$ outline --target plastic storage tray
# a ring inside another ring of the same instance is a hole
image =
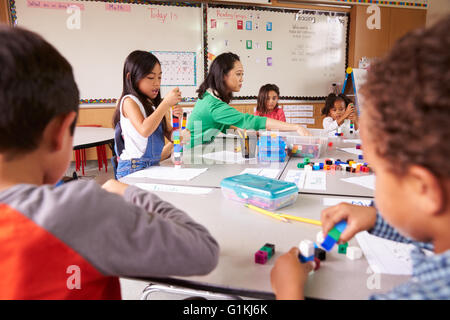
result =
[[[291,156],[296,157],[315,159],[319,158],[323,155],[323,151],[327,149],[326,148],[328,141],[328,137],[319,137],[297,136],[286,136],[287,142],[288,150]]]
[[[221,189],[223,194],[226,198],[240,202],[254,205],[269,210],[275,210],[292,204],[296,201],[299,189],[295,183],[278,180],[251,174],[243,174],[235,176],[229,177],[222,180],[221,185]]]

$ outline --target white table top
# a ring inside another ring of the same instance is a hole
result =
[[[76,126],[75,130],[73,142],[73,149],[93,146],[109,143],[114,141],[114,129],[110,128],[94,127],[80,127]]]
[[[316,235],[321,228],[317,226],[293,221],[288,223],[276,220],[247,208],[241,203],[229,200],[224,197],[219,189],[214,189],[210,194],[195,196],[194,202],[191,195],[156,192],[161,198],[184,210],[195,220],[205,226],[218,241],[221,249],[218,266],[209,274],[205,276],[179,277],[174,278],[190,284],[226,290],[242,292],[248,292],[250,296],[271,297],[270,272],[277,257],[286,252],[292,247],[298,245],[301,240],[308,239],[315,241]],[[353,261],[338,253],[336,246],[332,251],[327,253],[327,260],[321,262],[321,268],[309,277],[305,293],[306,297],[324,299],[366,299],[372,294],[387,292],[395,286],[409,279],[405,276],[380,275],[380,289],[368,289],[367,282],[370,276],[368,272],[369,265],[365,258]],[[321,210],[325,208],[322,201],[325,196],[305,194],[299,194],[297,201],[294,205],[277,210],[284,213],[315,219],[320,219]],[[254,253],[266,243],[271,243],[275,245],[276,254],[265,265],[255,264],[254,259]],[[357,241],[353,239],[349,242],[349,246],[358,246]],[[162,278],[160,282],[165,282]]]

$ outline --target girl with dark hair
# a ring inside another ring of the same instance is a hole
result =
[[[124,146],[123,150],[116,150],[119,157],[116,177],[120,178],[136,171],[141,170],[153,165],[157,165],[160,161],[170,157],[173,146],[173,143],[164,144],[164,138],[171,140],[172,127],[167,113],[173,108],[174,115],[180,117],[183,113],[182,108],[176,104],[181,101],[181,93],[178,88],[172,89],[162,101],[160,91],[162,71],[160,61],[151,53],[137,50],[130,53],[125,62],[123,72],[123,90],[113,118],[113,124],[117,131],[121,130]],[[116,148],[120,144],[116,140]]]
[[[286,122],[285,115],[283,109],[278,106],[278,101],[280,94],[278,86],[274,84],[266,84],[260,88],[257,100],[257,108],[254,114],[258,116],[263,116],[269,118],[281,121]]]
[[[358,118],[355,107],[349,98],[343,94],[338,94],[330,93],[327,98],[325,104],[324,108],[322,110],[322,114],[326,116],[323,120],[323,127],[326,132],[328,132],[328,135],[334,137],[337,133],[341,133],[345,136],[348,136],[357,131],[359,127]],[[355,128],[351,128],[351,124],[352,122]]]
[[[301,135],[309,135],[309,133],[305,128],[295,124],[290,124],[269,118],[256,116],[250,114],[242,113],[229,105],[233,92],[239,92],[242,86],[244,70],[238,56],[230,52],[221,54],[215,58],[210,67],[208,75],[197,91],[199,98],[195,105],[188,122],[187,127],[191,134],[191,146],[199,144],[211,142],[219,131],[225,133],[227,129],[232,128],[250,129],[257,130],[264,129],[286,131],[296,131]]]

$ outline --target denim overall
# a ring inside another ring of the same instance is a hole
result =
[[[119,159],[118,164],[116,178],[119,179],[134,172],[145,169],[151,166],[158,165],[161,159],[161,155],[164,145],[164,136],[163,132],[162,121],[157,129],[148,137],[146,149],[144,153],[141,158],[139,158],[128,160],[123,160]]]

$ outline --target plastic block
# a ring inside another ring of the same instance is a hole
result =
[[[259,250],[255,253],[255,263],[261,264],[265,264],[267,262],[268,258],[268,252]]]
[[[273,252],[274,255],[275,253],[275,245],[273,244],[267,243],[263,246],[266,247],[271,248]]]
[[[272,248],[264,246],[261,249],[260,247],[260,251],[266,251],[268,254],[267,259],[270,259],[273,255],[274,254]]]
[[[303,163],[306,164],[310,163],[310,158],[304,158]]]
[[[320,259],[319,259],[315,257],[314,259],[314,263],[313,266],[314,264],[313,270],[315,271],[319,269],[320,267]]]
[[[361,149],[361,144],[356,144],[356,149]]]
[[[316,236],[316,242],[319,243],[323,243],[325,238],[322,231],[319,231]]]
[[[305,257],[309,257],[314,255],[314,245],[312,241],[308,240],[304,240],[300,242],[299,247],[301,255],[302,255]]]
[[[332,238],[331,236],[327,235],[327,236],[324,241],[321,245],[326,251],[330,251],[337,241]]]
[[[340,232],[334,227],[329,231],[328,236],[332,237],[335,241],[338,241],[340,236],[341,232]]]
[[[323,169],[324,167],[324,163],[319,163],[320,169]]]
[[[348,245],[348,243],[343,243],[345,244],[339,244],[338,247],[338,253],[342,254],[346,254]]]
[[[326,260],[326,251],[320,248],[315,248],[315,250],[314,254],[315,258],[317,258],[322,261]]]
[[[334,228],[336,228],[341,234],[344,231],[347,226],[347,222],[344,220],[341,221],[334,226]]]
[[[362,250],[358,247],[348,247],[346,251],[346,256],[351,260],[356,260],[361,258],[362,256]]]
[[[309,165],[307,165],[304,167],[305,171],[312,171],[312,167]]]
[[[300,169],[304,168],[305,164],[303,163],[299,163],[298,162],[297,167]]]
[[[307,262],[314,261],[314,255],[307,257],[305,257],[301,254],[299,254],[298,257],[301,263],[305,263]]]

